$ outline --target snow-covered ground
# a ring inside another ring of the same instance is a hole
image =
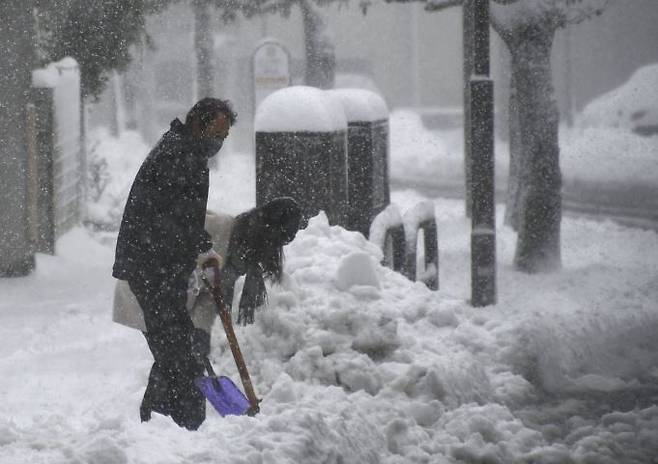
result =
[[[589,126],[583,124],[572,128],[560,127],[560,165],[565,183],[586,182],[597,184],[622,186],[635,185],[654,187],[658,186],[658,135],[643,137],[633,133],[628,128]],[[390,120],[392,164],[390,177],[398,183],[412,183],[425,186],[436,185],[463,188],[463,130],[459,129],[440,132],[423,129],[420,114],[410,110],[400,110],[393,113]],[[497,138],[495,148],[495,171],[498,187],[504,191],[508,174],[508,145]]]
[[[76,228],[58,240],[56,256],[37,255],[37,270],[26,278],[0,280],[0,463],[278,463],[653,463],[658,451],[658,234],[609,224],[565,217],[562,229],[564,270],[550,275],[524,275],[512,270],[515,235],[501,223],[502,206],[498,208],[498,305],[478,309],[469,307],[469,226],[460,201],[434,199],[439,230],[441,290],[434,292],[379,265],[380,251],[356,233],[329,226],[321,213],[286,249],[286,280],[270,289],[269,306],[258,313],[254,326],[235,328],[263,409],[257,417],[220,417],[208,406],[208,419],[197,432],[187,432],[160,415],[141,425],[138,410],[152,359],[141,333],[111,322],[113,233]],[[108,162],[114,180],[89,209],[100,222],[111,224],[118,197],[130,182],[148,148],[130,133],[117,141],[100,134],[98,152],[110,147],[115,156]],[[253,158],[239,153],[225,153],[212,177],[210,208],[238,212],[254,205]],[[408,123],[403,134],[392,120],[392,172],[411,179],[412,153],[428,153],[431,169],[445,169],[453,178],[461,171],[440,155],[452,156],[449,142]],[[212,360],[218,372],[239,379],[220,326],[214,328]],[[413,190],[393,193],[393,199],[404,211],[425,198]],[[444,143],[444,149],[432,151],[427,144]],[[407,146],[395,145],[407,136]]]

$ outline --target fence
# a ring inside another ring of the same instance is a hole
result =
[[[80,221],[81,211],[83,204],[86,165],[84,157],[80,87],[80,73],[77,63],[70,57],[33,72],[32,93],[31,97],[35,122],[28,137],[34,145],[36,172],[39,188],[36,198],[36,218],[37,222],[36,247],[37,251],[53,253],[56,239]]]

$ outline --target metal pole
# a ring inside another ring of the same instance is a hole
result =
[[[496,303],[495,211],[494,184],[493,80],[489,77],[489,0],[471,0],[472,28],[472,72],[469,78],[469,124],[467,136],[470,140],[471,162],[471,188],[472,210],[471,250],[471,305],[479,307]]]

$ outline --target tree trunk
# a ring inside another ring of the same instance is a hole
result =
[[[116,70],[110,71],[109,84],[110,107],[111,105],[110,134],[114,137],[119,137],[125,130],[125,111],[123,91],[123,76],[119,74]]]
[[[0,50],[0,91],[3,95],[0,99],[0,215],[2,222],[0,229],[0,277],[19,276],[28,274],[34,268],[34,246],[32,242],[28,211],[35,205],[29,205],[28,182],[35,182],[27,176],[35,174],[29,172],[27,141],[27,106],[31,83],[31,70],[33,66],[32,25],[32,7],[24,0],[3,0],[0,4],[0,16],[2,23],[0,27],[0,41],[4,44]]]
[[[518,118],[523,158],[519,179],[521,189],[519,219],[519,233],[514,264],[517,269],[529,273],[551,271],[560,268],[561,177],[559,163],[558,125],[559,119],[551,78],[550,55],[555,30],[550,26],[540,24],[526,26],[516,36],[516,43],[510,49],[512,56],[512,71],[517,92]]]
[[[301,0],[300,5],[303,21],[306,59],[305,78],[305,84],[311,86],[323,89],[329,89],[334,87],[335,77],[335,66],[336,64],[334,47],[328,35],[326,25],[317,7],[311,4],[309,0]]]
[[[473,55],[472,51],[473,47],[472,39],[473,33],[473,20],[472,15],[468,13],[472,10],[472,4],[473,0],[465,0],[462,9],[463,49],[463,87],[464,143],[464,174],[465,180],[464,184],[465,212],[466,216],[470,218],[472,214],[472,205],[471,190],[472,186],[471,177],[471,142],[470,135],[471,131],[470,126],[470,81],[473,65]]]
[[[510,91],[508,104],[509,138],[509,164],[508,183],[505,213],[505,224],[509,226],[517,233],[519,229],[519,216],[521,191],[520,182],[521,164],[523,160],[521,145],[521,140],[516,87],[514,73],[512,73],[510,79]]]
[[[209,5],[208,0],[194,0],[193,4],[195,21],[194,40],[194,47],[196,55],[197,70],[196,77],[196,90],[197,100],[205,97],[209,97],[213,96],[213,88],[212,41],[210,20]]]

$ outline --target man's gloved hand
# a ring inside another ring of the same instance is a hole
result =
[[[201,254],[200,253],[197,259],[197,266],[202,269],[206,266],[215,266],[221,268],[223,262],[222,257],[213,249],[211,249]]]

